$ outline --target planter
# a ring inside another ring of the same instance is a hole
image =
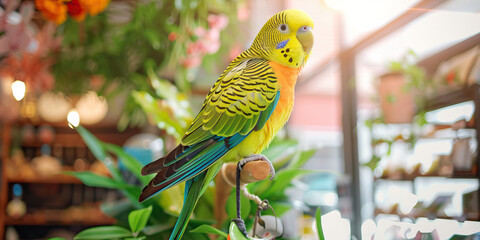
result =
[[[383,114],[385,123],[410,123],[412,120],[415,112],[414,111],[415,102],[414,101],[414,94],[410,91],[407,92],[405,87],[406,81],[404,75],[400,73],[388,73],[380,76],[379,93],[381,109]]]

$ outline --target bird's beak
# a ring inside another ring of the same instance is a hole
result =
[[[298,29],[296,36],[302,45],[305,54],[309,54],[313,46],[314,41],[312,28],[308,26],[302,26],[302,27]]]

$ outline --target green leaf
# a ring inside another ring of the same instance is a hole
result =
[[[245,237],[241,231],[239,229],[235,222],[232,221],[230,224],[229,231],[229,236],[231,240],[243,240],[256,239],[258,238],[253,238]]]
[[[128,219],[129,225],[131,230],[134,234],[138,234],[146,225],[152,211],[152,207],[151,205],[147,208],[141,209],[133,211],[129,214]]]
[[[388,94],[386,97],[386,100],[387,102],[392,104],[396,102],[397,100],[396,96],[392,94]]]
[[[373,155],[369,162],[363,164],[363,166],[369,167],[371,169],[372,173],[378,165],[378,164],[381,160],[381,158],[379,156],[375,155]]]
[[[225,208],[226,206],[226,211],[229,218],[232,219],[236,218],[236,202],[235,189],[233,189],[228,199]],[[250,200],[246,198],[243,194],[239,194],[241,195],[241,218],[243,219],[247,218],[250,212],[251,204],[250,205]]]
[[[102,148],[101,142],[91,133],[88,130],[81,126],[79,126],[74,129],[81,135],[81,136],[84,141],[89,149],[96,158],[102,161],[107,157],[106,151]]]
[[[75,240],[95,240],[110,239],[121,238],[132,237],[132,233],[128,230],[122,227],[118,226],[102,226],[98,227],[95,227],[87,229],[81,232],[74,237]]]
[[[149,116],[153,118],[153,120],[157,125],[157,127],[167,131],[167,133],[173,136],[179,141],[186,129],[175,119],[170,116],[168,110],[163,107],[161,107],[156,99],[146,92],[137,91],[133,91],[132,95],[135,100]]]
[[[297,169],[301,167],[314,155],[317,150],[316,149],[312,149],[310,150],[302,151],[297,153],[288,166],[287,169]]]
[[[185,183],[181,183],[165,190],[160,194],[158,194],[158,204],[162,207],[164,211],[173,215],[179,215],[181,210],[183,206],[183,201],[179,201],[179,199],[183,199],[185,190],[184,191],[185,185]]]
[[[113,201],[107,201],[103,202],[100,206],[100,210],[107,215],[112,217],[117,218],[122,214],[123,214],[127,217],[132,208],[132,205],[129,199],[124,198],[124,199]]]
[[[142,176],[141,174],[141,170],[143,166],[138,160],[123,150],[123,148],[119,146],[112,144],[108,143],[104,143],[104,146],[106,150],[111,152],[117,156],[119,160],[120,161],[124,164],[127,169],[132,173],[141,181],[143,185],[147,185],[153,176],[154,175],[146,176]]]
[[[293,208],[292,204],[288,202],[272,201],[274,202],[269,203],[270,205],[274,210],[276,215],[279,217],[283,216],[285,213]],[[273,215],[273,213],[271,209],[265,210],[267,211],[262,212],[262,215]]]
[[[47,239],[48,240],[67,240],[64,238],[58,237],[55,237]]]
[[[93,187],[101,187],[115,189],[120,189],[124,188],[129,187],[129,185],[121,183],[118,182],[111,178],[99,175],[92,172],[86,171],[82,172],[66,171],[65,174],[73,176],[77,178],[85,184],[85,185]]]
[[[288,169],[290,170],[285,170],[280,172],[276,174],[274,181],[270,188],[267,189],[262,195],[262,197],[267,198],[271,195],[282,193],[283,195],[284,189],[288,187],[293,179],[302,175],[315,172],[315,171],[311,170],[297,169]]]
[[[325,238],[323,232],[321,221],[321,212],[320,208],[317,208],[316,215],[315,213],[316,220],[316,224],[319,240],[325,240]]]
[[[95,157],[103,163],[108,169],[113,178],[117,180],[121,180],[122,178],[120,173],[118,169],[113,165],[112,160],[108,157],[105,149],[104,148],[104,143],[97,138],[91,133],[86,129],[81,126],[78,126],[78,127],[74,129],[79,133],[89,149]]]
[[[170,230],[174,227],[173,223],[170,224],[168,223],[164,224],[152,225],[147,226],[143,229],[143,233],[150,236],[151,235],[157,234],[165,231]]]
[[[280,141],[277,141],[273,143],[266,149],[262,152],[262,154],[272,161],[284,155],[287,150],[291,150],[297,146],[298,145],[297,141],[293,140],[284,140]]]
[[[370,129],[373,127],[373,120],[369,119],[367,121],[366,119],[364,123],[367,128]]]
[[[228,234],[220,230],[209,225],[202,225],[198,227],[190,231],[190,232],[197,233],[214,234],[219,235],[226,238],[228,237]]]

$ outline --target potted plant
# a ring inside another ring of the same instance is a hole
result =
[[[380,80],[378,89],[380,101],[380,105],[385,123],[411,123],[416,113],[420,113],[423,111],[428,82],[426,79],[426,75],[424,70],[414,63],[417,58],[415,54],[411,50],[399,61],[391,61],[388,66],[389,72],[384,74],[379,77]]]

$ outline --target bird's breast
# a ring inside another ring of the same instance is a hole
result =
[[[270,65],[276,74],[278,83],[280,88],[280,97],[278,101],[277,105],[274,111],[271,116],[266,123],[264,128],[258,132],[264,135],[264,140],[259,143],[259,147],[256,152],[259,153],[270,143],[273,138],[277,133],[285,124],[289,118],[293,108],[294,102],[294,96],[295,86],[298,76],[300,69],[288,67],[274,62],[270,62]]]
[[[300,69],[288,67],[273,62],[269,62],[276,75],[279,86],[280,96],[276,108],[262,129],[253,132],[231,151],[225,156],[224,161],[228,162],[233,161],[237,161],[252,154],[259,154],[267,147],[276,134],[285,124],[289,118],[293,108],[294,94],[294,89]]]

